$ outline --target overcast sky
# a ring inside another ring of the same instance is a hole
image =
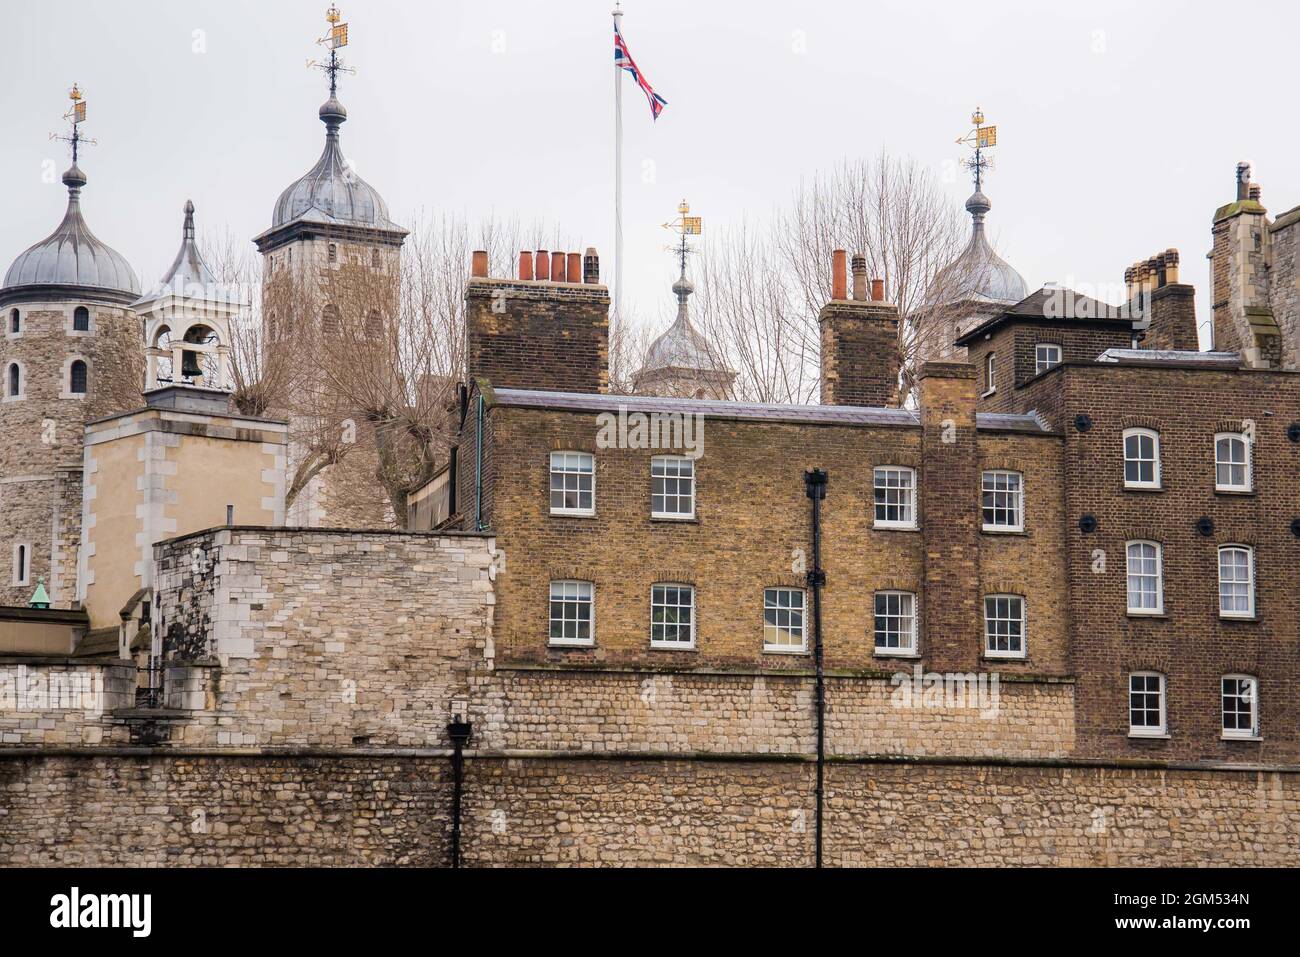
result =
[[[629,77],[625,91],[627,298],[644,315],[667,316],[674,268],[661,226],[687,196],[710,230],[767,213],[811,173],[884,148],[933,168],[958,207],[970,193],[956,143],[977,104],[999,129],[989,225],[1000,252],[1030,283],[1118,284],[1128,263],[1172,245],[1182,250],[1185,279],[1197,284],[1199,316],[1209,316],[1206,261],[1211,212],[1233,197],[1233,166],[1240,159],[1253,161],[1265,204],[1275,215],[1300,203],[1300,133],[1294,120],[1297,83],[1293,47],[1300,20],[1294,3],[869,3],[823,0],[626,0],[623,26],[631,52],[668,105],[657,124]],[[267,228],[277,194],[316,162],[324,136],[316,111],[325,96],[325,78],[304,67],[324,29],[325,0],[45,0],[6,4],[8,36],[3,61],[0,254],[4,264],[54,229],[66,200],[57,176],[69,163],[63,144],[52,142],[74,80],[86,91],[90,108],[84,210],[95,233],[131,259],[145,284],[156,281],[175,255],[184,200],[196,202],[200,229],[251,238]],[[547,221],[600,252],[612,276],[613,229],[612,0],[352,0],[341,5],[352,32],[347,58],[360,72],[341,81],[344,150],[361,175],[381,192],[398,222],[409,222],[419,209]]]

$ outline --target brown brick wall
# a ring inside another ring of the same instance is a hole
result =
[[[821,403],[827,405],[885,406],[897,403],[899,369],[901,360],[898,342],[898,307],[877,303],[834,301],[822,308],[819,318],[821,333]]]
[[[926,552],[921,531],[873,529],[873,467],[885,464],[919,469],[919,514],[952,515],[966,528],[963,619],[933,625],[923,616],[919,642],[922,663],[941,670],[977,667],[983,632],[979,579],[1015,590],[1046,613],[1033,626],[1031,663],[997,663],[998,668],[1060,675],[1067,670],[1063,620],[1045,610],[1057,604],[1063,574],[1047,538],[1061,523],[1055,473],[1059,466],[1059,440],[1049,436],[981,433],[978,443],[970,426],[958,429],[970,457],[962,481],[955,481],[938,459],[931,468],[922,461],[921,432],[915,427],[841,427],[705,419],[703,456],[696,462],[697,504],[693,522],[650,519],[650,450],[596,449],[597,426],[593,414],[496,407],[491,412],[497,488],[493,492],[493,530],[508,562],[497,583],[496,646],[503,661],[655,666],[676,669],[717,667],[807,668],[808,656],[762,652],[762,600],[764,587],[802,587],[811,545],[811,525],[802,472],[813,466],[829,471],[829,492],[823,508],[823,564],[828,576],[823,605],[828,667],[894,667],[894,660],[874,656],[874,592],[889,589],[917,592],[922,616],[934,602],[926,593]],[[977,534],[979,483],[977,445],[990,464],[1025,469],[1030,515],[1028,536],[1019,538]],[[595,648],[578,650],[547,648],[548,582],[558,579],[578,579],[595,583]],[[655,581],[696,585],[697,651],[653,650],[649,647],[650,590]],[[596,455],[596,515],[587,519],[549,515],[548,458],[552,450],[588,451]],[[941,577],[944,558],[931,562]]]
[[[1199,345],[1195,307],[1194,286],[1179,283],[1166,285],[1155,290],[1151,296],[1151,308],[1150,325],[1142,346],[1151,349],[1198,351]]]
[[[1300,378],[1286,374],[1096,366],[1066,368],[1063,377],[1066,417],[1066,522],[1074,671],[1078,681],[1077,714],[1080,753],[1160,759],[1291,762],[1300,756],[1296,729],[1300,717],[1292,691],[1300,677],[1295,655],[1300,609],[1295,570],[1300,566],[1300,541],[1288,527],[1300,513],[1300,444],[1288,441],[1285,430],[1300,405]],[[1165,618],[1130,618],[1126,612],[1125,542],[1138,538],[1163,544]],[[1255,548],[1257,621],[1225,621],[1218,616],[1217,546],[1241,542]],[[1158,670],[1167,674],[1169,740],[1129,740],[1126,708],[1127,674],[1133,670]],[[1220,741],[1219,679],[1229,673],[1247,673],[1260,678],[1263,743]],[[1227,495],[1214,491],[1213,436],[1249,418],[1256,423],[1253,495]],[[1155,493],[1123,489],[1122,432],[1126,427],[1152,427],[1160,432],[1163,490]],[[1085,512],[1098,520],[1098,531],[1085,536],[1077,524]],[[1071,423],[1079,412],[1091,416],[1092,430],[1080,434]],[[1195,527],[1202,516],[1214,521],[1213,533],[1204,537]],[[1106,553],[1105,573],[1093,572],[1097,549]]]
[[[567,392],[603,392],[608,390],[608,325],[609,295],[605,286],[474,278],[466,286],[467,369],[470,381],[484,377],[496,388],[542,389]]]

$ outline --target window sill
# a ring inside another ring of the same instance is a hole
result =
[[[1144,485],[1137,485],[1123,484],[1122,489],[1127,492],[1152,493],[1163,493],[1166,489],[1161,485],[1156,485],[1152,486]]]
[[[1223,488],[1215,487],[1214,492],[1218,496],[1245,498],[1254,497],[1258,493],[1253,489],[1243,489]]]
[[[995,388],[986,391],[980,394],[979,398],[986,398],[997,393],[997,389]]]
[[[1219,614],[1219,620],[1225,622],[1252,623],[1257,623],[1260,619],[1254,615],[1231,615]]]
[[[1169,616],[1164,611],[1141,611],[1127,610],[1125,616],[1131,619],[1148,620],[1168,620]]]
[[[877,658],[892,659],[918,660],[922,657],[917,651],[895,651],[878,649],[874,649],[872,653],[873,657]]]
[[[806,648],[800,649],[772,647],[764,646],[763,650],[763,654],[791,656],[806,656],[810,653]]]
[[[1225,733],[1221,735],[1220,740],[1228,742],[1239,742],[1256,743],[1264,741],[1263,735],[1234,735]]]
[[[1013,536],[1028,537],[1029,533],[1022,528],[1015,528],[995,526],[982,526],[981,531],[983,534],[1007,536]]]
[[[873,530],[886,531],[907,531],[912,532],[919,531],[919,527],[915,524],[898,524],[876,523],[872,525]]]
[[[1130,730],[1127,737],[1131,740],[1170,740],[1172,736],[1167,732],[1147,732]]]
[[[693,643],[689,645],[671,644],[657,644],[652,642],[650,645],[650,650],[655,651],[686,652],[694,652],[698,650]]]
[[[593,511],[564,511],[552,510],[548,513],[551,517],[568,518],[595,518],[597,514]]]
[[[594,642],[563,642],[548,640],[547,648],[570,650],[591,650],[596,647]]]
[[[661,514],[652,514],[649,521],[662,523],[685,524],[699,524],[699,520],[697,516],[693,515],[687,516],[677,516]]]
[[[1028,662],[1028,655],[1020,654],[1000,654],[984,652],[980,658],[985,661],[1008,662]]]

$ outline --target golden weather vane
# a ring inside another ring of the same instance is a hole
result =
[[[356,74],[356,69],[347,67],[338,55],[338,50],[348,45],[348,23],[342,21],[341,13],[335,5],[331,4],[326,13],[326,19],[330,26],[330,31],[323,37],[316,40],[317,44],[329,46],[329,58],[325,60],[309,60],[307,64],[308,68],[318,68],[324,71],[330,79],[330,95],[335,97],[337,90],[337,77],[339,73]]]
[[[673,221],[663,224],[663,228],[678,233],[680,237],[679,243],[668,248],[679,255],[682,279],[685,274],[687,256],[692,252],[687,243],[687,236],[693,235],[697,236],[703,234],[703,222],[702,217],[690,215],[690,206],[684,198],[678,208],[679,218]]]
[[[50,133],[50,139],[69,143],[72,148],[72,157],[74,166],[77,162],[80,144],[96,145],[97,141],[81,135],[79,125],[87,120],[87,106],[85,97],[75,82],[68,94],[72,106],[62,117],[71,124],[71,132],[66,134],[58,133]]]
[[[992,161],[983,155],[983,150],[997,146],[997,127],[994,125],[984,126],[985,117],[981,110],[977,107],[972,116],[973,129],[965,136],[957,139],[957,144],[974,147],[974,155],[970,158],[963,161],[963,165],[974,172],[976,192],[981,191],[983,172],[992,168]]]

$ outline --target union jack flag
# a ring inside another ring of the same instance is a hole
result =
[[[667,102],[667,101],[656,93],[639,69],[629,53],[624,39],[618,27],[615,25],[615,65],[629,72],[647,96],[653,117],[656,121]]]

